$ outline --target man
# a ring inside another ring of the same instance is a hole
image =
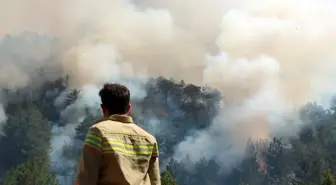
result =
[[[119,84],[105,84],[99,93],[102,103],[101,108],[104,115],[104,119],[97,122],[89,128],[85,141],[75,183],[77,185],[161,185],[158,155],[158,145],[155,138],[134,123],[131,117],[127,115],[130,111],[131,107],[130,102],[130,92],[127,87]]]

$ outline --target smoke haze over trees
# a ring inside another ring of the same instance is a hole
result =
[[[283,0],[265,1],[239,0],[232,1],[210,0],[197,2],[190,0],[143,0],[135,2],[124,0],[103,0],[99,2],[92,0],[29,1],[15,0],[10,1],[0,0],[0,179],[2,185],[26,184],[72,184],[85,135],[92,122],[100,117],[98,90],[104,82],[121,82],[131,89],[133,106],[132,115],[137,123],[156,136],[159,143],[163,184],[196,185],[233,185],[248,184],[252,185],[287,184],[334,184],[333,178],[336,174],[336,102],[334,98],[336,87],[333,82],[335,70],[336,16],[332,8],[336,3],[328,0],[291,1]]]

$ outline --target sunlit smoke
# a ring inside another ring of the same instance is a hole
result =
[[[36,0],[30,1],[14,0],[10,1],[0,0],[0,34],[18,34],[25,30],[30,30],[59,38],[52,41],[55,45],[41,41],[34,41],[38,47],[31,48],[8,43],[2,49],[2,43],[6,41],[6,36],[0,44],[1,67],[0,72],[0,86],[4,88],[13,88],[22,87],[34,78],[36,69],[47,66],[49,73],[44,78],[51,78],[59,74],[68,74],[72,77],[71,86],[86,91],[86,87],[93,87],[92,95],[82,97],[72,106],[80,108],[86,102],[95,107],[99,105],[97,94],[100,85],[105,82],[123,82],[130,86],[133,96],[139,98],[147,95],[143,85],[148,77],[161,75],[168,78],[183,79],[188,82],[200,85],[206,84],[220,90],[224,98],[223,109],[210,128],[189,137],[178,146],[176,152],[176,156],[191,155],[195,161],[203,155],[217,154],[220,162],[225,163],[227,157],[235,158],[236,154],[241,154],[247,139],[263,139],[277,134],[286,135],[295,134],[295,129],[286,130],[284,124],[289,119],[294,129],[300,122],[295,115],[291,115],[291,110],[309,101],[320,100],[322,96],[336,92],[332,80],[336,70],[334,49],[336,45],[336,14],[332,7],[336,4],[329,0],[292,1],[288,0],[237,0],[233,1],[211,0],[197,2],[190,0],[183,1],[175,0],[145,0],[137,2],[122,0],[62,0],[58,1],[46,0]],[[194,155],[200,148],[207,153]],[[220,146],[213,143],[224,143]],[[54,56],[58,60],[46,56]]]

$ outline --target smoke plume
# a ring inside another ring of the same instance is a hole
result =
[[[219,154],[219,160],[225,164],[225,158],[241,153],[248,138],[256,139],[267,138],[275,134],[287,135],[295,134],[294,129],[286,130],[289,126],[283,124],[283,120],[292,119],[293,129],[301,122],[289,112],[307,101],[324,99],[336,90],[332,84],[333,74],[336,70],[334,49],[336,45],[336,24],[335,14],[332,8],[336,3],[329,0],[272,0],[237,0],[233,1],[211,0],[204,1],[184,0],[144,0],[140,1],[114,0],[34,0],[30,1],[16,0],[9,1],[0,0],[0,33],[6,41],[6,34],[16,35],[25,30],[33,31],[57,38],[56,46],[40,41],[31,41],[42,47],[28,48],[13,45],[9,48],[0,48],[1,65],[0,72],[0,86],[16,88],[25,84],[34,77],[34,71],[38,68],[49,66],[45,78],[50,78],[57,74],[70,74],[72,78],[71,86],[81,89],[89,85],[99,85],[107,81],[121,81],[125,79],[142,79],[140,83],[131,83],[133,96],[141,98],[146,93],[142,85],[147,77],[156,76],[170,77],[199,85],[207,84],[220,90],[224,96],[222,113],[214,121],[213,125],[208,129],[189,137],[176,148],[176,156],[190,155],[195,161],[201,157],[197,151],[202,150],[207,152],[201,155]],[[10,62],[14,56],[30,59],[20,62]],[[81,101],[90,102],[93,96],[86,96]],[[44,56],[54,56],[61,60],[52,60]],[[225,143],[235,146],[228,150]]]

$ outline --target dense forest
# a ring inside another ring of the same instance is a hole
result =
[[[157,137],[160,149],[160,158],[162,166],[162,185],[285,185],[290,184],[305,185],[335,185],[336,165],[336,104],[331,104],[330,108],[325,108],[313,102],[308,103],[297,110],[303,123],[297,136],[288,137],[276,137],[261,141],[250,140],[246,141],[245,157],[230,169],[224,172],[221,170],[221,164],[216,161],[216,154],[212,157],[207,156],[195,163],[191,163],[188,159],[182,160],[174,160],[174,148],[188,136],[198,131],[209,128],[220,107],[220,101],[225,95],[216,90],[209,87],[201,87],[175,80],[160,77],[149,79],[145,85],[146,97],[132,100],[133,108],[132,115],[139,124]],[[72,89],[69,85],[70,76],[61,75],[55,79],[49,79],[37,84],[34,80],[21,88],[2,88],[1,97],[4,101],[3,105],[5,118],[1,124],[0,147],[0,175],[1,185],[69,185],[73,183],[82,145],[87,130],[100,115],[99,108],[80,103],[82,99],[82,91],[78,89]],[[155,124],[151,124],[153,120],[157,120]]]

